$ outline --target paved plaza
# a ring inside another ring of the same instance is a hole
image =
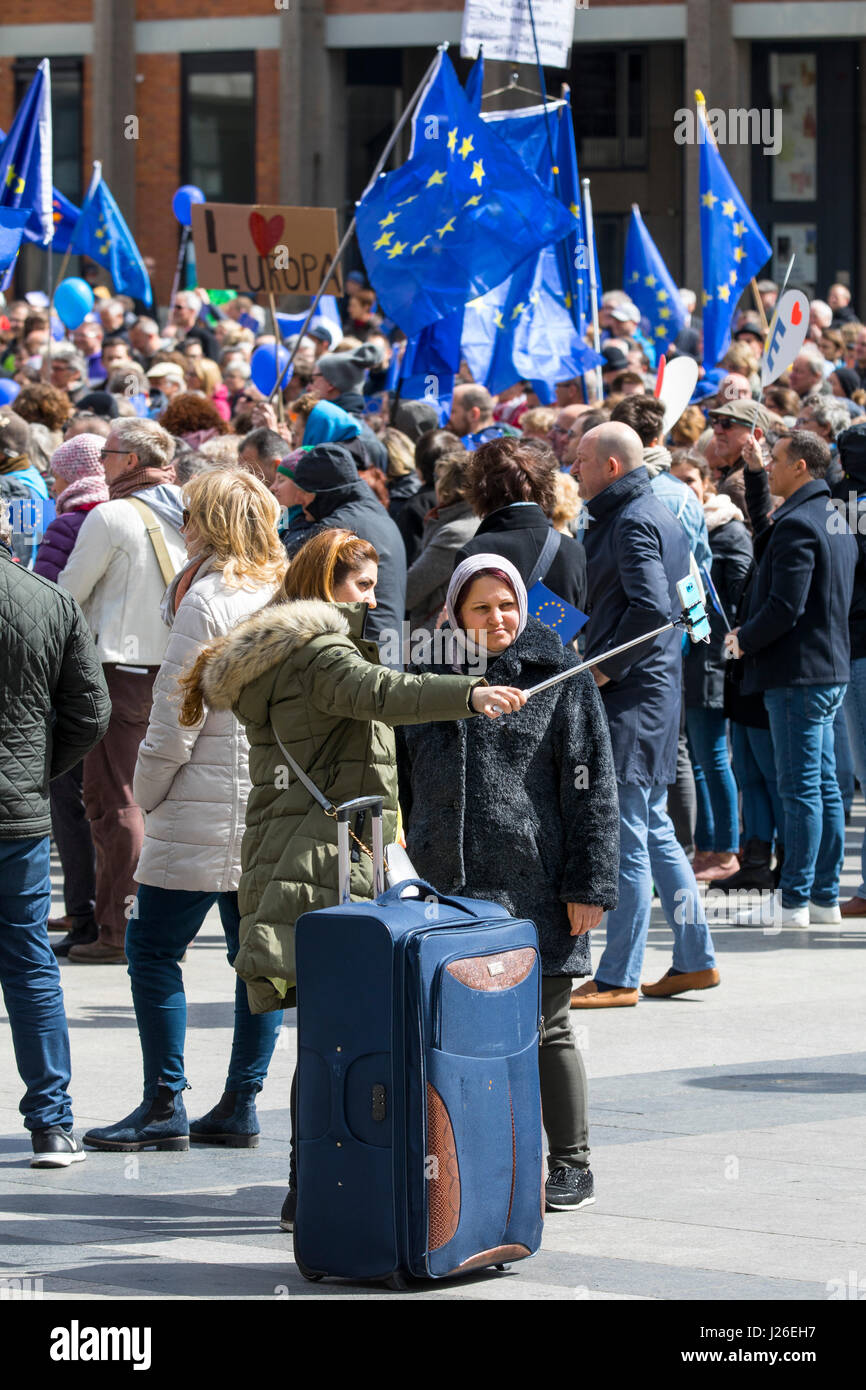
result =
[[[377,1288],[305,1283],[293,1263],[291,1236],[280,1232],[277,1219],[288,1175],[289,1089],[295,1054],[295,1015],[290,1012],[259,1106],[263,1135],[258,1150],[191,1149],[190,1153],[90,1154],[86,1162],[61,1171],[30,1170],[30,1147],[17,1110],[20,1092],[5,1014],[0,1014],[0,1278],[39,1278],[44,1299],[372,1298],[455,1299],[826,1300],[851,1294],[866,1271],[866,1072],[863,1007],[866,918],[841,926],[765,934],[759,929],[713,926],[723,984],[716,990],[672,1000],[643,1000],[637,1008],[572,1014],[589,1073],[596,1205],[577,1213],[550,1215],[538,1257],[507,1271],[397,1294]],[[141,1062],[125,968],[62,965],[70,1024],[76,1132],[117,1119],[140,1100]],[[192,1118],[210,1108],[221,1093],[230,1045],[233,983],[215,911],[189,953],[184,970],[189,1003],[186,1104]],[[670,964],[670,935],[656,907],[643,978],[657,979]],[[864,809],[859,794],[848,838],[842,898],[856,888]]]

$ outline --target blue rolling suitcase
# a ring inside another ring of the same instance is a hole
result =
[[[349,818],[362,809],[373,808],[373,844],[377,888],[383,885],[381,799],[361,798],[339,808],[341,906],[303,914],[297,922],[298,1044],[296,1156],[299,1194],[293,1244],[299,1271],[309,1279],[333,1276],[403,1285],[405,1275],[442,1279],[533,1255],[540,1245],[543,1219],[543,1152],[537,1054],[541,971],[536,929],[530,921],[514,920],[496,903],[440,896],[421,880],[408,880],[366,902],[349,902]],[[423,896],[403,896],[414,885]]]

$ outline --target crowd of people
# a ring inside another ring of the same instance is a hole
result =
[[[301,913],[338,902],[336,828],[328,806],[375,793],[385,801],[385,841],[402,837],[415,870],[444,893],[488,899],[537,924],[543,975],[540,1075],[548,1149],[547,1207],[574,1210],[593,1200],[585,1074],[569,1013],[719,986],[708,906],[722,900],[735,924],[778,930],[866,915],[866,839],[859,891],[840,906],[839,882],[855,780],[866,786],[866,519],[866,333],[842,284],[812,303],[808,341],[782,379],[761,390],[764,326],[757,313],[740,313],[726,357],[707,372],[672,428],[655,393],[655,352],[625,291],[608,292],[600,309],[601,393],[591,377],[549,382],[550,405],[524,380],[495,396],[461,372],[447,408],[386,389],[401,336],[377,311],[374,291],[348,276],[342,326],[318,317],[294,348],[293,375],[273,401],[252,384],[251,354],[274,342],[261,309],[243,296],[213,307],[204,292],[181,291],[163,325],[108,293],[71,336],[25,299],[7,304],[0,320],[0,605],[5,702],[0,719],[0,925],[0,971],[37,1166],[62,1166],[85,1157],[72,1128],[69,1047],[58,966],[127,966],[142,1052],[144,1095],[128,1114],[83,1136],[93,1150],[187,1149],[190,1142],[255,1147],[257,1106],[284,1012],[295,1004],[294,924]],[[222,1097],[198,1120],[185,1113],[183,959],[212,906],[217,906],[235,976],[233,1040]],[[692,573],[709,593],[710,640],[691,644],[679,627],[606,658],[678,613],[677,583]],[[673,934],[672,965],[659,981],[641,979],[654,893]],[[530,610],[536,584],[587,621],[572,643]],[[353,897],[373,892],[369,825],[354,823]],[[50,920],[50,841],[62,864],[65,913]],[[670,353],[702,359],[700,323],[689,322]],[[525,691],[583,661],[592,667],[527,699]],[[281,1221],[291,1230],[296,1196],[294,1161]],[[591,933],[605,920],[605,947],[592,968]],[[761,281],[762,308],[771,313],[777,287]]]

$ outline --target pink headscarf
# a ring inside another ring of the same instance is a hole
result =
[[[69,439],[59,446],[52,456],[52,470],[68,483],[56,499],[56,510],[58,514],[107,501],[109,496],[101,455],[106,440],[96,434],[80,434]]]

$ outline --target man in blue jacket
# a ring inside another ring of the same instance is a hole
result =
[[[673,967],[658,983],[641,985],[646,996],[671,995],[719,984],[712,943],[695,879],[666,810],[668,786],[675,778],[681,697],[681,632],[675,629],[593,668],[609,722],[618,789],[621,843],[618,907],[607,914],[607,941],[594,978],[573,991],[572,1008],[612,1007],[636,1004],[650,916],[653,880],[674,937]],[[652,492],[639,435],[625,423],[612,422],[590,430],[582,437],[573,469],[590,519],[585,535],[590,620],[586,627],[588,659],[664,625],[679,608],[676,583],[689,574],[689,541],[680,523]]]
[[[849,618],[858,553],[856,540],[834,506],[824,476],[832,458],[827,444],[812,432],[798,430],[774,444],[770,468],[765,472],[759,449],[750,440],[744,447],[746,498],[755,533],[755,555],[758,565],[742,626],[724,640],[731,651],[744,656],[743,694],[762,692],[769,717],[779,790],[783,805],[785,857],[771,915],[773,926],[797,927],[841,922],[837,891],[844,854],[844,812],[835,770],[834,721],[850,676]],[[740,915],[741,925],[765,925],[768,920],[766,909]],[[784,499],[770,518],[770,492]]]

